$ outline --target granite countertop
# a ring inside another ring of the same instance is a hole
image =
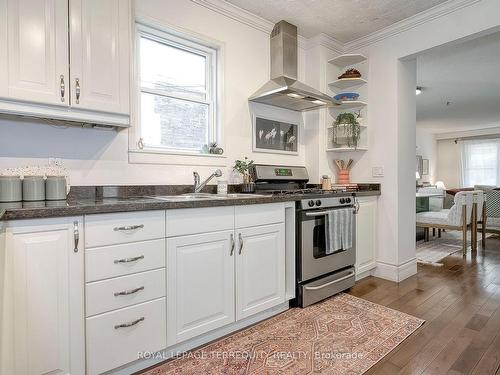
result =
[[[99,194],[99,188],[76,187],[66,201],[21,202],[15,203],[0,203],[0,220],[6,221],[12,220],[71,216],[105,213],[138,211],[226,206],[272,203],[295,201],[305,199],[303,194],[293,194],[281,196],[261,195],[248,195],[248,197],[237,197],[201,199],[180,201],[168,201],[155,198],[155,196],[166,195],[175,195],[170,188],[167,194],[165,189],[158,187],[150,194],[136,194],[140,192],[151,192],[151,188],[146,189],[135,187],[127,190],[125,194],[121,194],[116,197],[107,198]],[[355,192],[333,193],[329,194],[307,195],[307,198],[313,199],[321,197],[344,196],[373,196],[380,195],[380,187],[372,184],[368,188]],[[183,193],[184,188],[174,190],[179,195]],[[95,189],[90,195],[86,189]],[[121,190],[123,187],[115,187],[111,189]]]

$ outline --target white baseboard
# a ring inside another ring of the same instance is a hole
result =
[[[139,360],[110,371],[105,374],[122,375],[129,375],[160,363],[174,356],[198,347],[208,343],[229,334],[269,318],[285,311],[289,309],[289,301],[286,302],[250,317],[223,327],[173,346],[159,352],[152,358]]]
[[[417,262],[416,258],[414,258],[400,265],[395,265],[383,262],[377,262],[377,266],[374,273],[374,276],[388,280],[396,282],[400,282],[411,276],[415,275],[417,272]]]

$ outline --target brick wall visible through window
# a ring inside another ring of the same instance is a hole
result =
[[[218,142],[217,83],[217,65],[218,53],[217,49],[201,44],[181,35],[168,33],[138,25],[137,58],[138,63],[139,105],[139,135],[144,149],[151,149],[168,152],[206,153],[211,142]]]

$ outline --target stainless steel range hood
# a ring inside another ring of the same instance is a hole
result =
[[[339,103],[329,96],[297,80],[297,27],[285,21],[281,21],[274,26],[271,35],[271,80],[265,84],[248,99],[251,101],[298,111],[307,111]]]

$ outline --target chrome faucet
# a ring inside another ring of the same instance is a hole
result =
[[[200,175],[195,171],[193,172],[194,180],[194,193],[199,193],[208,183],[211,180],[215,177],[220,177],[222,176],[222,172],[220,169],[216,169],[207,179],[200,183]]]

